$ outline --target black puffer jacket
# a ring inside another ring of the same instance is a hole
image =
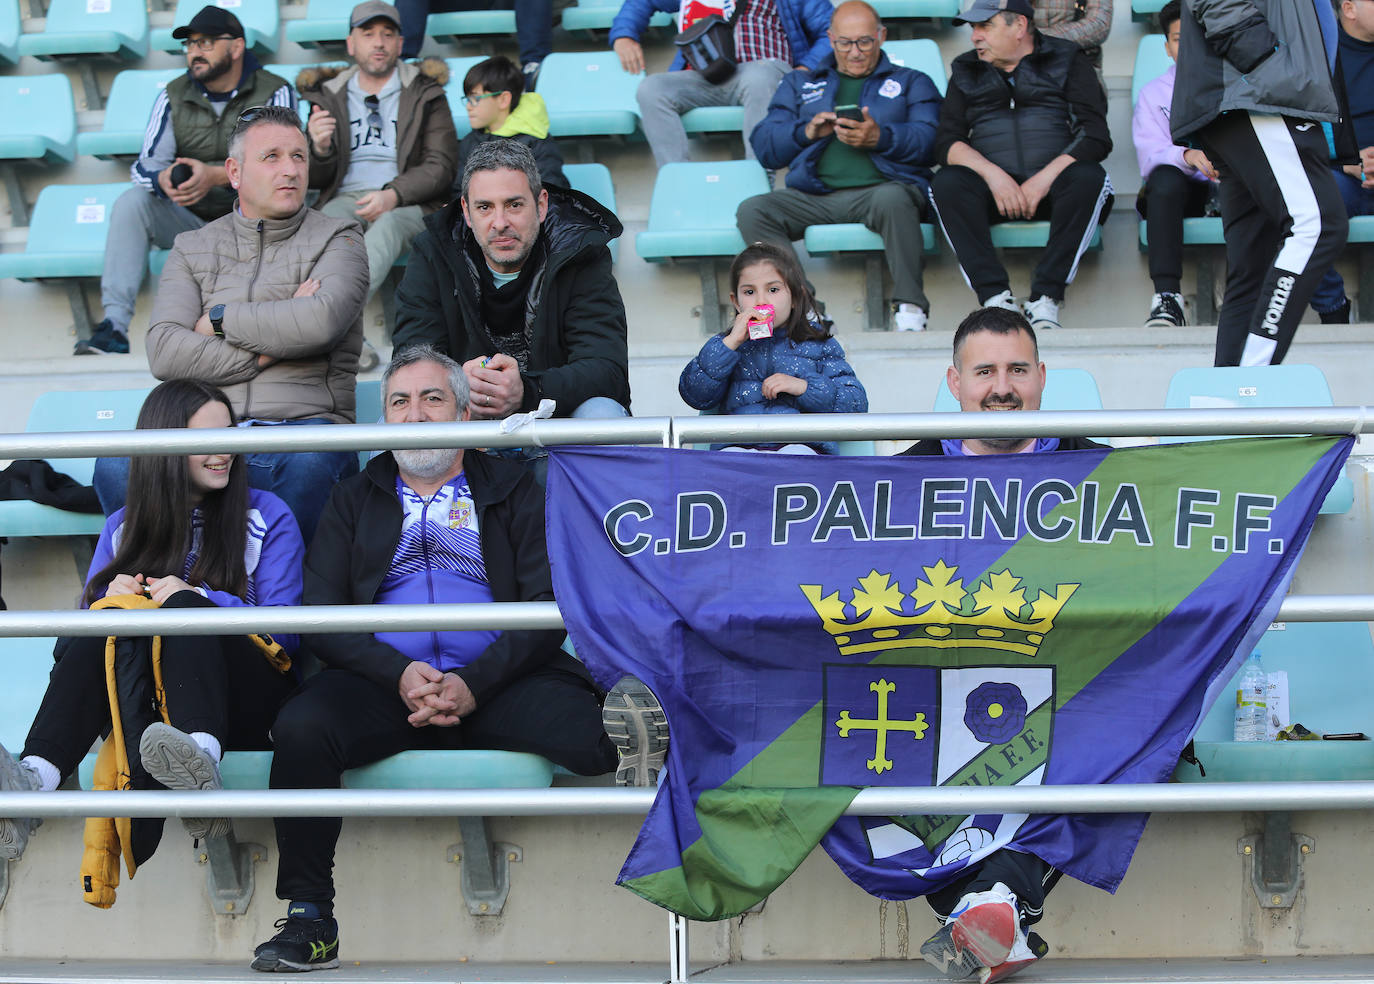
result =
[[[1227,111],[1250,111],[1335,123],[1341,115],[1330,74],[1336,43],[1335,17],[1328,0],[1184,0],[1180,28],[1180,50],[1170,118],[1172,136],[1177,144]]]
[[[1020,181],[1038,172],[1056,157],[1064,153],[1082,161],[1100,163],[1111,151],[1112,143],[1106,119],[1106,98],[1088,56],[1074,43],[1036,32],[1033,51],[1021,59],[1009,78],[996,67],[979,59],[973,50],[955,57],[936,137],[936,160],[946,164],[950,147],[956,142],[964,142]]]
[[[618,219],[591,197],[570,189],[547,187],[550,207],[528,262],[546,265],[542,277],[535,278],[538,294],[525,304],[529,349],[528,364],[521,374],[524,387],[522,410],[534,409],[542,397],[556,401],[556,416],[566,416],[591,397],[608,397],[628,408],[630,401],[626,315],[606,244],[624,231]],[[469,265],[469,250],[477,250],[458,200],[426,218],[426,231],[416,238],[402,284],[396,291],[397,315],[394,344],[397,351],[414,344],[430,344],[461,363],[499,350],[482,318],[477,284]],[[499,334],[519,327],[502,325]]]

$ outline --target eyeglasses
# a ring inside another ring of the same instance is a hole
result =
[[[231,36],[221,36],[209,38],[205,37],[195,39],[186,39],[181,42],[181,47],[185,53],[192,50],[193,48],[202,52],[211,50],[215,44],[221,41],[230,41],[236,39]]]
[[[863,53],[870,52],[878,42],[878,38],[871,36],[867,36],[855,39],[839,37],[831,37],[833,48],[842,53],[848,52],[852,48],[856,48]]]
[[[482,100],[503,94],[506,90],[498,90],[496,91],[465,95],[464,102],[468,107],[476,107]]]
[[[380,137],[383,124],[383,120],[379,110],[380,103],[379,96],[375,95],[369,95],[364,98],[364,103],[369,112],[367,121],[370,131],[374,132]]]

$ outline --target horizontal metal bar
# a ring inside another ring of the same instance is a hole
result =
[[[497,603],[324,606],[150,610],[0,611],[0,637],[143,635],[203,635],[260,633],[327,634],[387,631],[559,629],[565,625],[555,602]],[[1374,595],[1308,595],[1285,598],[1276,619],[1295,622],[1374,621]]]
[[[0,817],[160,816],[378,816],[443,817],[481,815],[528,816],[596,815],[643,815],[658,791],[651,789],[553,787],[545,789],[408,790],[379,789],[74,792],[0,792]],[[1322,811],[1374,808],[1374,781],[1353,782],[1313,782],[1077,785],[990,787],[905,787],[861,789],[845,814],[876,816],[917,814],[1028,813],[1196,813],[1265,810]]]
[[[579,419],[539,419],[507,434],[499,421],[481,421],[448,423],[339,425],[324,427],[256,427],[221,429],[0,434],[0,458],[46,457],[55,458],[204,452],[208,448],[228,452],[334,451],[391,448],[556,446],[561,445],[661,444],[671,435],[683,443],[914,439],[932,437],[1008,437],[1048,434],[1060,436],[1161,436],[1311,433],[1333,434],[1374,432],[1374,416],[1363,407],[1185,409],[942,413],[746,415],[628,418],[613,420]]]

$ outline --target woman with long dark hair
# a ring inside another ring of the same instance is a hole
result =
[[[213,452],[187,455],[136,456],[131,461],[127,505],[106,519],[82,596],[82,607],[166,608],[298,605],[301,599],[303,540],[288,506],[271,493],[248,488],[245,464],[237,454]],[[130,766],[139,761],[153,783],[176,789],[219,788],[218,765],[223,749],[270,749],[268,733],[278,708],[295,685],[288,660],[297,643],[295,636],[263,637],[231,634],[215,636],[164,636],[156,641],[148,700],[117,701],[125,734],[137,713],[155,721],[125,741]],[[54,789],[73,772],[98,737],[112,730],[112,697],[106,680],[107,638],[76,637],[59,640],[50,682],[18,761],[0,747],[0,789]],[[171,380],[156,387],[143,402],[137,429],[228,428],[236,424],[228,398],[217,387],[195,380]],[[37,820],[0,818],[0,858],[19,857]],[[227,831],[227,821],[185,820],[195,838]],[[108,643],[118,674],[138,675],[151,659],[141,655],[127,672],[115,641]],[[119,675],[119,687],[127,689],[132,682]]]

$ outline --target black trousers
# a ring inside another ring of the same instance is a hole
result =
[[[1220,366],[1277,364],[1284,359],[1312,293],[1345,245],[1348,223],[1343,202],[1329,166],[1327,142],[1321,124],[1293,118],[1237,111],[1224,113],[1197,133],[1198,141],[1221,175],[1219,194],[1229,269],[1225,294],[1219,316],[1214,364]]]
[[[1079,261],[1089,245],[1101,215],[1111,199],[1110,185],[1105,170],[1097,163],[1076,161],[1059,174],[1033,217],[1051,222],[1048,241],[1032,274],[1030,298],[1045,297],[1062,302],[1068,285],[1075,277]],[[991,237],[991,226],[1008,220],[999,213],[989,186],[977,173],[966,167],[945,165],[932,179],[932,202],[945,235],[955,253],[963,274],[981,304],[1010,287],[1008,272],[998,258]]]
[[[544,670],[519,679],[486,701],[456,727],[414,727],[406,720],[409,712],[394,687],[383,687],[351,671],[329,668],[308,680],[284,705],[272,730],[275,747],[270,788],[340,788],[342,772],[411,749],[490,749],[536,753],[579,775],[599,775],[615,768],[618,754],[603,728],[599,696],[590,681],[564,670]],[[296,817],[275,819],[279,856],[277,896],[284,900],[323,903],[327,909],[334,898],[333,861],[342,819]]]
[[[999,881],[1015,892],[1018,900],[1023,928],[1036,923],[1042,918],[1045,898],[1063,874],[1032,854],[1004,849],[993,853],[976,866],[971,874],[940,891],[927,896],[928,903],[942,920],[947,919],[962,897],[968,893],[986,891]]]
[[[1181,293],[1181,283],[1184,218],[1202,216],[1212,189],[1211,183],[1192,179],[1175,166],[1163,164],[1154,168],[1146,180],[1137,199],[1137,211],[1146,220],[1149,271],[1155,293]]]
[[[167,711],[172,725],[185,732],[205,732],[217,738],[225,749],[258,750],[271,748],[268,732],[280,706],[296,684],[292,675],[279,673],[268,664],[261,651],[243,636],[164,636],[162,640],[162,674],[167,693]],[[73,773],[96,739],[110,731],[111,721],[105,670],[105,637],[81,637],[62,640],[64,652],[52,670],[49,683],[21,754],[41,756],[58,768],[64,780]],[[171,597],[163,608],[205,607],[211,604],[195,592],[183,591]]]

